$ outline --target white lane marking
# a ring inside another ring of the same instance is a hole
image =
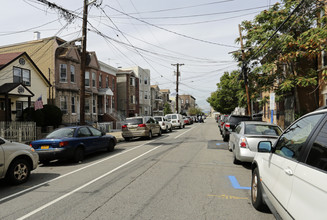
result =
[[[29,213],[17,219],[18,220],[22,220],[27,218],[31,216],[56,203],[65,198],[82,189],[99,180],[105,177],[123,167],[127,165],[145,155],[157,149],[163,145],[160,145],[144,153],[125,163],[108,172],[89,182],[66,194],[48,203]]]
[[[183,135],[191,130],[195,128],[196,127],[194,127],[190,129],[175,137],[174,139],[175,139]]]
[[[131,151],[139,148],[154,141],[154,140],[150,141],[149,141],[143,144],[133,148],[120,153],[114,155],[101,160],[83,167],[68,173],[60,176],[53,179],[39,184],[29,188],[16,193],[0,199],[0,203],[6,200],[19,195],[27,192],[42,186],[49,183],[65,177],[73,174],[80,171],[93,166],[97,164],[101,163],[105,161],[121,155],[127,153]]]

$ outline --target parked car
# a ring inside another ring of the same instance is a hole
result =
[[[193,124],[194,122],[193,117],[191,116],[186,116],[187,120],[188,119],[190,124]]]
[[[85,155],[89,154],[102,149],[106,149],[109,151],[113,151],[115,146],[117,142],[115,137],[111,135],[107,135],[99,130],[93,127],[89,126],[73,126],[69,127],[60,128],[50,133],[43,139],[32,141],[30,145],[34,148],[39,155],[40,162],[45,164],[52,160],[59,159],[72,159],[75,163],[83,160]]]
[[[218,120],[218,125],[220,132],[221,133],[222,133],[222,129],[225,122],[224,120],[230,115],[220,115],[219,119]]]
[[[225,117],[225,121],[222,127],[222,133],[223,141],[228,141],[229,139],[230,132],[231,132],[235,129],[237,124],[242,121],[250,121],[251,119],[251,117],[250,116],[240,115],[229,115],[227,119]]]
[[[257,150],[258,143],[261,141],[270,141],[273,143],[276,141],[282,132],[282,129],[278,126],[274,124],[264,122],[250,121],[244,121],[239,123],[234,132],[230,132],[229,146],[229,150],[233,152],[234,156],[234,164],[238,164],[240,162],[252,162]]]
[[[184,124],[186,125],[190,125],[191,124],[189,118],[188,118],[185,116],[183,116]]]
[[[36,169],[38,165],[39,157],[35,150],[29,146],[24,144],[19,143],[10,141],[0,138],[0,179],[4,178],[9,182],[14,185],[19,184],[26,182],[29,178],[31,170]]]
[[[254,158],[252,165],[251,200],[254,207],[258,210],[263,210],[268,206],[276,218],[287,219],[326,219],[327,211],[325,204],[327,200],[327,122],[327,110],[320,110],[308,114],[302,117],[289,126],[281,135],[274,145],[269,141],[263,141],[258,144],[258,152]]]
[[[173,127],[174,128],[179,127],[180,129],[185,127],[184,120],[183,121],[183,116],[180,114],[168,114],[164,117],[168,118],[166,119],[171,122]]]
[[[154,116],[154,119],[158,121],[162,131],[167,132],[172,132],[172,123],[167,120],[164,116]]]
[[[141,137],[145,137],[149,139],[152,139],[153,135],[156,135],[161,136],[162,133],[161,128],[158,121],[156,121],[153,117],[149,116],[142,116],[138,117],[133,117],[127,118],[122,126],[122,134],[123,138],[127,141],[131,140],[132,138]]]

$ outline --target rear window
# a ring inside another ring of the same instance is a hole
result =
[[[141,118],[133,118],[129,119],[126,119],[125,124],[127,124],[134,125],[143,124],[143,119]]]
[[[158,121],[162,121],[162,117],[153,117]]]
[[[249,117],[230,117],[229,122],[233,124],[237,124],[242,121],[249,121],[252,119]]]
[[[73,137],[74,131],[75,133],[75,128],[62,128],[57,130],[56,130],[46,136],[46,138],[52,139],[53,138],[58,138]]]
[[[282,132],[279,128],[280,127],[268,125],[264,125],[248,124],[245,128],[245,134],[263,135],[269,135],[276,136],[280,136]]]

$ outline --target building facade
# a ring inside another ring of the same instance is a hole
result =
[[[163,108],[163,102],[162,95],[161,93],[158,85],[151,85],[151,96],[152,116],[162,116],[164,115]]]
[[[189,95],[179,95],[179,97],[181,101],[181,107],[180,112],[183,114],[187,114],[189,109],[197,107],[196,106],[196,100],[193,96]]]

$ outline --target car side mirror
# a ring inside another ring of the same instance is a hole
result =
[[[106,133],[107,132],[103,131],[101,133],[102,136],[106,135]]]
[[[258,152],[270,152],[268,153],[272,152],[272,143],[269,141],[261,141],[260,143],[259,141],[258,148]]]

